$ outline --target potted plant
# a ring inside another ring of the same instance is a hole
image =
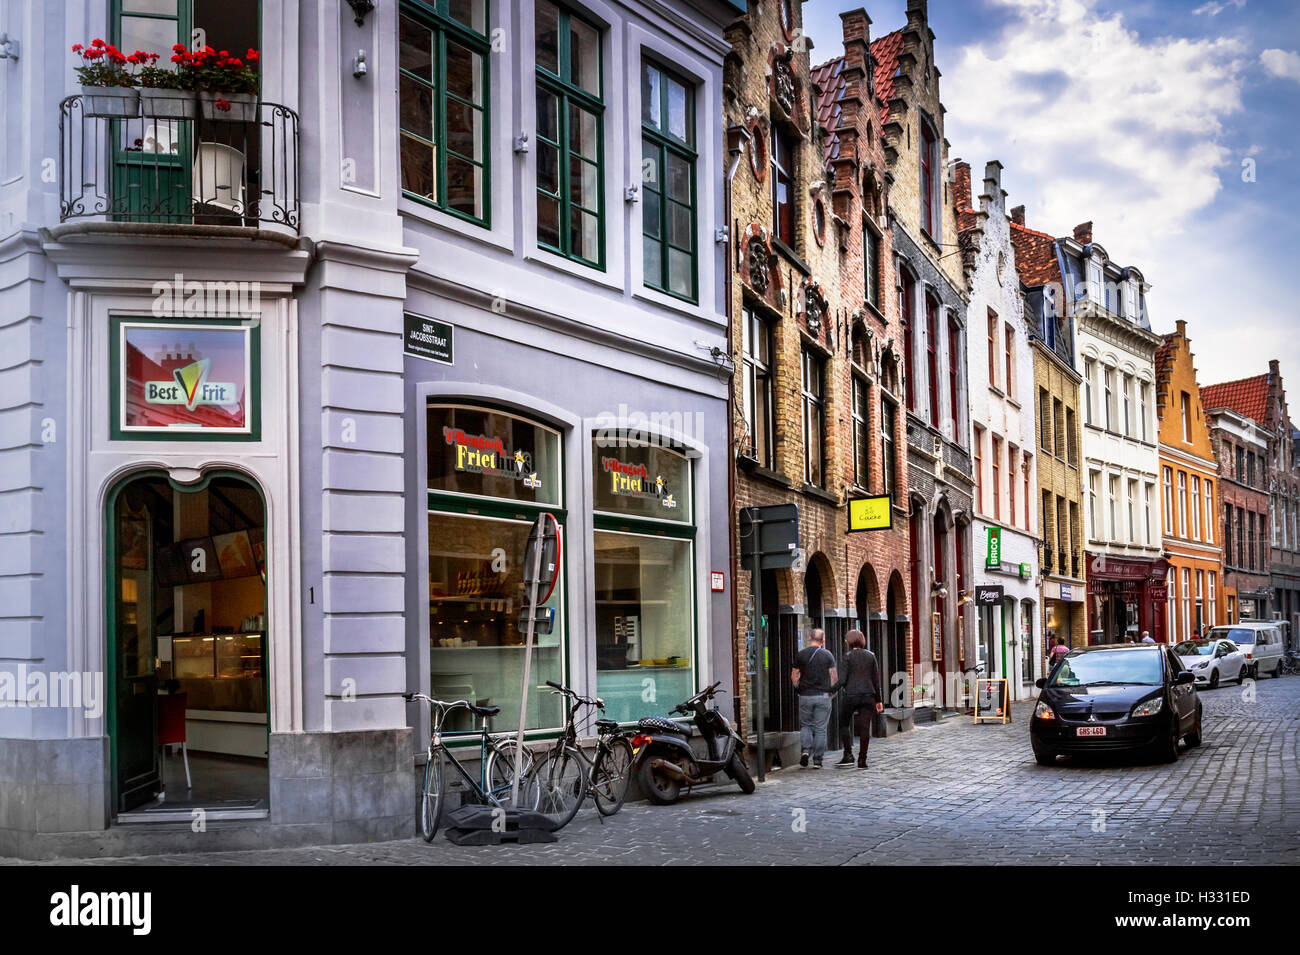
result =
[[[149,53],[143,54],[146,64],[139,72],[141,111],[145,117],[193,120],[197,115],[197,102],[194,90],[187,87],[186,77],[180,70],[181,57],[175,53],[171,58],[171,62],[178,65],[174,69],[156,65],[160,54]]]
[[[82,59],[82,65],[74,68],[82,89],[84,114],[88,116],[119,118],[135,117],[139,111],[138,93],[135,88],[136,78],[131,71],[129,59],[115,47],[96,37],[88,47],[77,43],[70,48]]]
[[[257,105],[260,80],[258,71],[259,55],[255,49],[248,49],[244,58],[235,57],[225,50],[217,51],[206,45],[202,50],[192,51],[177,50],[185,84],[197,90],[202,116],[207,119],[241,122],[255,122],[257,117]]]

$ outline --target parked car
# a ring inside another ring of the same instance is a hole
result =
[[[1156,644],[1112,644],[1073,649],[1048,677],[1036,681],[1041,691],[1030,724],[1030,740],[1036,760],[1041,765],[1052,765],[1057,756],[1128,750],[1147,750],[1164,762],[1177,759],[1179,740],[1194,748],[1202,741],[1202,706],[1194,686],[1195,676],[1168,646]]]
[[[1234,625],[1212,627],[1205,636],[1210,639],[1228,639],[1237,645],[1245,654],[1249,675],[1256,680],[1262,672],[1277,678],[1280,674],[1284,652],[1282,631],[1278,621],[1243,621]]]
[[[1244,651],[1227,639],[1202,638],[1184,641],[1175,645],[1173,651],[1187,668],[1193,673],[1197,686],[1204,684],[1213,689],[1217,687],[1221,680],[1235,680],[1239,685],[1243,682],[1249,669]]]

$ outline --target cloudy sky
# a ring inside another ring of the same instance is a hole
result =
[[[1280,358],[1294,406],[1300,402],[1300,310],[1288,291],[1291,278],[1300,279],[1300,136],[1300,3],[1285,0],[929,0],[951,157],[968,160],[977,178],[987,159],[1001,160],[1010,205],[1026,205],[1028,226],[1056,235],[1069,235],[1077,222],[1093,220],[1095,238],[1120,265],[1137,265],[1153,287],[1148,302],[1156,332],[1172,331],[1177,318],[1186,319],[1202,384],[1262,373],[1270,358]],[[859,5],[851,0],[805,0],[804,19],[816,63],[835,55],[841,36],[838,10]],[[904,25],[906,0],[866,0],[874,38]]]

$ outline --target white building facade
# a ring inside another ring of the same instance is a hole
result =
[[[1031,345],[1010,234],[1001,163],[987,163],[977,198],[973,191],[969,165],[956,165],[957,201],[969,198],[969,209],[957,209],[969,297],[967,320],[973,461],[975,475],[972,578],[978,623],[977,659],[985,665],[984,677],[1007,679],[1012,699],[1032,697],[1043,654],[1039,606],[1039,545],[1034,372]]]

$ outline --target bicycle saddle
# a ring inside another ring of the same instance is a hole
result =
[[[479,706],[468,703],[468,709],[475,715],[482,717],[491,717],[500,713],[500,706]]]
[[[617,731],[618,727],[618,721],[611,719],[596,719],[595,724],[598,730],[612,732]]]
[[[644,732],[664,732],[682,735],[690,735],[690,728],[667,718],[656,716],[642,717],[638,722],[638,729]]]

